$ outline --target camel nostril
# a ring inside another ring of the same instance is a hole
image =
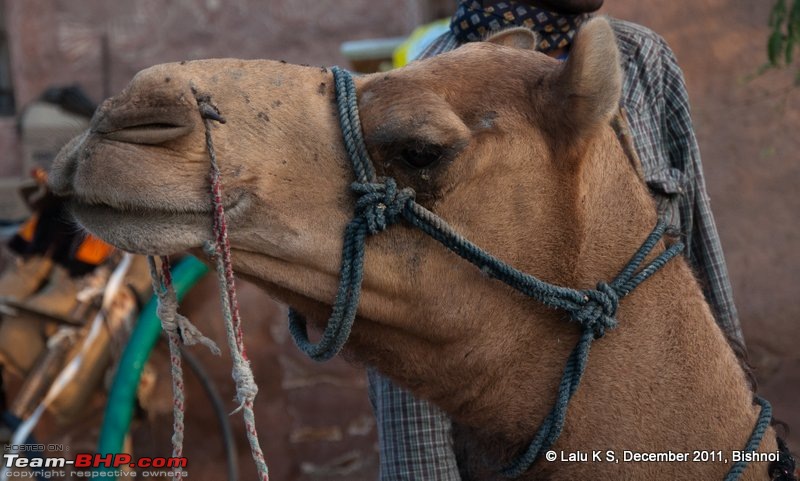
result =
[[[137,90],[128,90],[104,103],[96,113],[90,125],[91,132],[101,139],[135,144],[158,145],[190,134],[197,123],[196,110],[181,94],[177,96],[172,92],[154,92],[148,97],[136,94]]]
[[[105,132],[98,130],[94,131],[104,139],[137,144],[155,145],[167,142],[179,138],[188,134],[192,131],[192,125],[178,125],[163,123],[146,123],[139,125],[127,126],[122,128]]]

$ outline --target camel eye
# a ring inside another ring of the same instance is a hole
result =
[[[409,166],[416,169],[429,168],[435,164],[443,158],[445,151],[441,146],[433,145],[420,145],[416,146],[407,146],[399,151],[397,158]]]

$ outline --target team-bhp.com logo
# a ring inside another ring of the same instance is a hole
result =
[[[123,453],[100,455],[102,454],[80,453],[76,455],[74,460],[69,460],[64,457],[52,457],[44,458],[32,457],[11,453],[4,453],[4,467],[9,468],[48,468],[52,469],[65,468],[69,466],[78,469],[105,468],[117,469],[126,468],[166,468],[170,469],[187,467],[187,457],[146,457],[134,458],[130,455]]]
[[[102,455],[96,454],[80,453],[75,456],[74,465],[75,468],[121,468],[127,466],[133,468],[187,468],[187,458],[183,457],[143,457],[134,459],[128,454],[123,453]]]

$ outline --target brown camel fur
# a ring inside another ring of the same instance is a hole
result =
[[[392,72],[357,78],[360,114],[368,148],[379,172],[415,189],[418,201],[446,220],[469,239],[518,269],[555,284],[590,289],[600,280],[611,281],[657,222],[654,204],[608,124],[619,100],[621,75],[613,32],[603,18],[585,24],[565,64],[523,47],[531,44],[514,31]],[[155,255],[197,248],[211,235],[207,153],[195,93],[208,96],[228,121],[211,131],[222,170],[235,269],[320,325],[327,317],[337,284],[343,228],[352,215],[354,198],[347,187],[353,179],[337,120],[331,74],[327,70],[268,61],[210,60],[155,66],[138,74],[124,92],[103,104],[87,132],[64,148],[51,173],[53,189],[71,199],[76,219],[91,232],[123,249]],[[481,273],[420,232],[402,223],[368,240],[363,293],[354,330],[346,349],[350,357],[374,366],[421,397],[433,401],[471,431],[479,450],[471,454],[477,465],[501,466],[527,443],[552,405],[564,363],[580,332],[562,313],[545,307]],[[620,303],[618,327],[594,344],[583,381],[571,404],[563,434],[553,448],[558,451],[630,450],[647,452],[721,450],[726,457],[745,446],[759,414],[743,372],[711,314],[688,264],[682,258],[669,264]],[[580,480],[721,480],[731,464],[694,462],[652,463],[539,462],[523,479]],[[751,463],[744,480],[768,479],[766,463]],[[776,452],[775,433],[770,428],[760,446],[761,452]]]

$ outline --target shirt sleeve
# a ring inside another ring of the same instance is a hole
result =
[[[741,327],[733,300],[732,290],[720,240],[712,213],[704,178],[700,154],[691,119],[688,95],[682,73],[671,50],[662,39],[663,93],[664,98],[663,131],[663,145],[671,166],[684,172],[685,180],[678,202],[680,211],[681,229],[687,248],[685,253],[698,278],[718,324],[733,339],[743,343]]]
[[[386,481],[461,481],[453,447],[452,422],[444,412],[430,403],[416,398],[409,392],[397,386],[373,369],[368,369],[369,393],[377,421],[380,457],[379,480]]]

